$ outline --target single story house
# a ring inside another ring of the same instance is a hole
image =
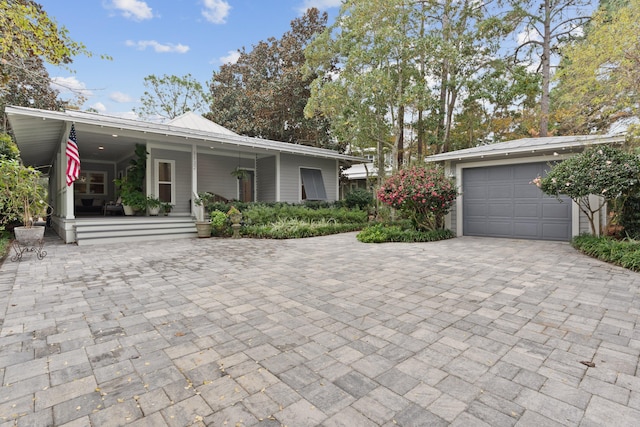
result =
[[[194,113],[187,113],[167,123],[161,124],[74,110],[52,111],[22,107],[8,106],[5,111],[24,163],[42,170],[49,178],[49,202],[53,209],[52,226],[66,242],[80,242],[80,221],[91,217],[103,224],[113,219],[105,214],[104,206],[118,198],[114,179],[125,176],[137,144],[145,145],[148,154],[146,168],[146,193],[173,205],[170,217],[185,217],[194,231],[193,220],[200,210],[195,201],[198,192],[211,192],[223,198],[246,201],[285,202],[297,203],[306,200],[322,200],[333,201],[339,198],[339,169],[367,161],[362,158],[314,147],[241,136]],[[70,187],[65,183],[66,163],[65,147],[73,123],[76,132],[81,164],[81,176]],[[240,168],[246,172],[239,178],[230,173]],[[169,239],[171,233],[166,231],[158,233]],[[111,230],[112,237],[118,234]]]
[[[447,216],[447,226],[459,236],[478,236],[567,241],[583,232],[590,232],[588,221],[577,205],[567,197],[556,198],[544,195],[540,189],[531,183],[534,178],[545,175],[554,163],[562,161],[584,150],[587,146],[601,144],[622,144],[625,136],[588,135],[535,138],[528,138],[459,150],[430,156],[425,159],[429,162],[443,162],[450,177],[455,177],[460,192],[451,213]],[[606,211],[598,213],[597,220],[600,225],[606,222]]]

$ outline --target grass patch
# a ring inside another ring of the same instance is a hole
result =
[[[582,252],[597,259],[623,267],[633,271],[640,271],[640,241],[634,240],[617,240],[610,237],[601,237],[584,234],[574,238],[572,241],[572,246]]]
[[[357,235],[357,239],[364,243],[404,242],[429,242],[449,239],[456,236],[451,230],[445,229],[425,231],[419,231],[412,228],[403,227],[399,225],[392,225],[379,223],[365,228]]]

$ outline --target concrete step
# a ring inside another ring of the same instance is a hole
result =
[[[76,221],[76,240],[78,245],[90,245],[110,243],[185,238],[192,238],[197,236],[194,220],[189,217],[122,217],[124,218],[83,219]]]

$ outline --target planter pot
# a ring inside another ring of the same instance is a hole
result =
[[[21,227],[14,227],[14,233],[15,237],[19,244],[25,246],[34,246],[38,243],[41,242],[44,236],[45,228],[44,226],[33,226],[29,228],[23,226]]]
[[[200,238],[206,238],[211,237],[211,223],[207,221],[197,221],[196,223],[196,227],[199,239]]]
[[[148,210],[150,216],[158,216],[160,209],[160,207],[149,207]]]
[[[134,214],[134,210],[131,206],[125,205],[123,204],[124,215],[129,216],[135,215]]]

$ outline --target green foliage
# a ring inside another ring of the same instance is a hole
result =
[[[303,51],[307,44],[325,27],[328,17],[326,13],[320,14],[317,8],[309,8],[302,17],[297,18],[291,22],[291,30],[284,34],[281,39],[270,38],[266,41],[261,41],[248,52],[243,47],[239,52],[239,59],[234,63],[223,64],[218,72],[214,72],[210,87],[212,98],[210,113],[205,114],[207,118],[240,134],[287,142],[318,146],[325,148],[338,149],[345,147],[335,144],[335,139],[329,137],[327,118],[319,116],[304,117],[304,109],[310,94],[309,84],[316,77],[303,75],[302,66],[305,60]]]
[[[148,154],[144,145],[140,144],[136,144],[135,149],[135,157],[130,160],[130,166],[128,170],[127,175],[119,179],[115,179],[114,181],[119,190],[122,203],[137,210],[142,210],[146,209],[148,200],[144,193],[144,183],[146,171],[146,159]]]
[[[609,263],[615,264],[634,271],[640,271],[640,241],[634,240],[618,240],[608,237],[600,237],[584,234],[574,238],[572,244],[575,248],[588,255]]]
[[[150,75],[144,78],[144,85],[146,89],[141,98],[142,107],[133,109],[141,117],[151,117],[158,116],[167,119],[172,119],[185,113],[191,111],[199,111],[205,108],[210,101],[210,97],[204,90],[202,84],[198,82],[189,74],[181,77],[173,75],[165,75],[158,77],[154,75]]]
[[[47,206],[46,199],[46,190],[41,181],[41,173],[37,170],[33,168],[23,166],[18,160],[12,159],[0,159],[0,194],[0,228],[17,221],[28,228],[39,215],[44,215]]]
[[[246,225],[265,225],[288,219],[292,219],[309,222],[316,221],[333,221],[339,223],[344,223],[363,224],[367,222],[367,211],[353,210],[342,208],[326,208],[312,209],[302,205],[279,204],[269,205],[256,203],[249,206],[243,211],[244,220]]]
[[[346,194],[344,202],[346,207],[350,209],[358,208],[362,210],[366,210],[373,205],[374,201],[373,194],[369,191],[365,189],[358,188],[353,190]]]
[[[217,236],[221,236],[230,235],[229,230],[230,232],[229,225],[227,216],[223,211],[215,210],[210,213],[211,226],[213,234]]]
[[[407,228],[397,225],[379,223],[365,228],[357,235],[357,239],[364,243],[404,242],[429,242],[449,239],[456,236],[451,230],[445,229],[422,231],[411,228]]]
[[[17,146],[13,140],[10,135],[3,133],[0,136],[0,160],[12,160],[10,159],[17,160],[19,157],[19,150]]]
[[[580,208],[589,218],[592,234],[597,234],[594,219],[595,213],[608,201],[625,198],[637,190],[640,183],[640,161],[638,157],[616,148],[608,146],[595,146],[588,148],[583,152],[555,165],[544,178],[534,178],[533,183],[540,187],[544,193],[554,196],[565,194],[577,203]],[[600,201],[594,204],[589,195],[596,195],[601,196]]]
[[[298,219],[282,219],[266,225],[246,225],[241,231],[243,235],[258,238],[264,238],[283,239],[313,237],[318,236],[354,231],[361,229],[362,224],[348,223],[339,223],[332,220],[320,220],[310,221]]]
[[[398,171],[389,177],[378,191],[377,198],[383,203],[400,210],[410,217],[416,229],[421,230],[432,230],[444,228],[444,219],[457,195],[457,190],[454,179],[445,177],[443,168],[434,165],[428,167],[416,166]]]
[[[619,218],[619,222],[623,227],[623,234],[634,239],[640,239],[640,194],[636,193],[628,197],[625,201]]]
[[[0,263],[1,265],[3,258],[7,255],[10,250],[11,237],[9,233],[5,230],[2,230],[0,226]]]

